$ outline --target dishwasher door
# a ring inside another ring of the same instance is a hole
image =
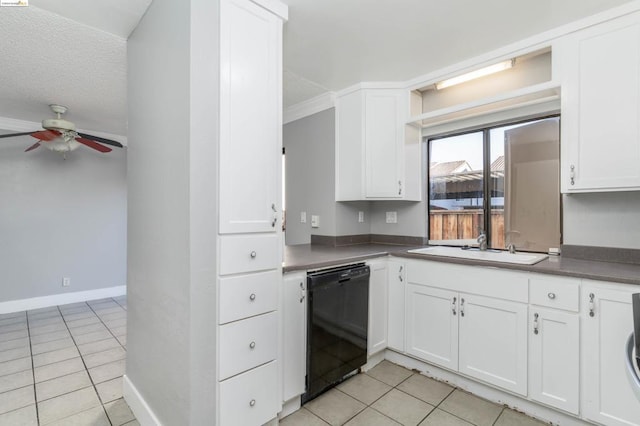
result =
[[[307,354],[307,392],[302,396],[303,403],[312,399],[339,383],[367,362],[368,301],[370,268],[362,263],[318,272],[308,275],[307,286],[308,291]]]

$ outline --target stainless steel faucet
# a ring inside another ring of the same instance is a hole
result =
[[[477,241],[479,245],[479,250],[482,251],[486,251],[487,249],[487,237],[484,231],[482,230],[481,229],[480,234],[477,239]]]

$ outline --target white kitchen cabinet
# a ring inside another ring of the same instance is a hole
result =
[[[458,350],[459,344],[458,333],[457,292],[408,283],[406,287],[406,352],[417,357],[441,366],[454,370],[458,370]]]
[[[580,279],[573,278],[531,275],[530,282],[529,343],[529,395],[531,399],[576,415],[579,413],[580,358],[580,340],[579,301]]]
[[[283,280],[282,299],[282,322],[281,326],[282,334],[282,374],[283,380],[282,401],[286,402],[305,393],[306,359],[306,339],[307,309],[306,273],[302,272],[284,274]]]
[[[388,276],[386,259],[380,259],[366,262],[370,269],[369,292],[368,319],[367,354],[369,356],[387,348],[387,308],[388,310],[387,282]]]
[[[569,35],[557,43],[558,48],[554,50],[554,58],[561,62],[562,98],[562,155],[561,186],[562,192],[583,192],[633,190],[640,190],[640,14],[635,13]]]
[[[220,25],[221,63],[220,75],[219,210],[219,233],[275,232],[279,227],[281,178],[282,86],[282,19],[255,3],[245,0],[225,0],[220,3],[222,18]]]
[[[527,304],[461,293],[459,301],[459,372],[496,385],[522,395],[527,395]]]
[[[389,348],[402,352],[405,350],[405,282],[406,278],[405,269],[405,263],[389,259],[388,264],[387,292],[388,296],[387,335],[387,344]]]
[[[592,282],[584,283],[581,295],[582,306],[581,313],[583,328],[581,353],[583,366],[583,406],[583,414],[587,419],[611,426],[623,426],[640,425],[640,403],[633,392],[626,376],[624,352],[626,341],[633,329],[631,294],[640,290],[637,286],[618,286],[611,284]]]
[[[421,173],[415,158],[421,158],[415,147],[420,147],[419,136],[413,131],[405,131],[404,121],[408,113],[408,92],[400,89],[381,89],[377,88],[356,90],[339,97],[336,103],[336,201],[390,199],[421,200]]]

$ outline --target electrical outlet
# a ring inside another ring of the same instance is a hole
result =
[[[63,287],[67,287],[70,286],[70,278],[68,277],[63,277],[62,281],[62,285]]]
[[[386,223],[397,223],[397,212],[393,211],[391,212],[386,212]]]
[[[364,221],[364,213],[363,211],[359,211],[358,214],[358,221],[359,223],[363,223]]]
[[[311,218],[311,227],[314,228],[319,228],[319,216],[317,215],[312,215]]]
[[[300,222],[302,223],[306,223],[307,221],[307,215],[304,211],[300,213]]]

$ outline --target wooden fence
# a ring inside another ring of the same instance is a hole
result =
[[[478,235],[478,230],[484,229],[484,217],[483,210],[433,210],[430,212],[429,225],[430,240],[467,239],[476,239]],[[504,248],[504,210],[495,209],[491,211],[491,239],[493,248]]]

